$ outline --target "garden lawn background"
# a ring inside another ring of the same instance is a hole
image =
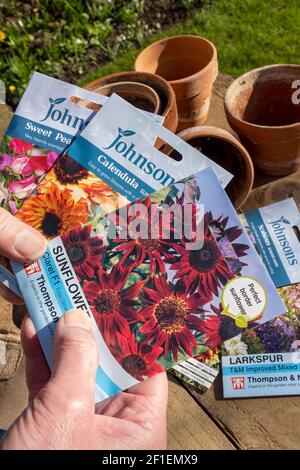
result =
[[[52,0],[26,0],[22,2],[13,0],[6,0],[5,4],[0,1],[0,77],[7,84],[9,102],[16,103],[23,91],[33,70],[37,70],[70,81],[83,84],[99,76],[116,71],[132,69],[134,60],[139,51],[149,43],[159,38],[175,34],[198,34],[206,37],[216,44],[218,51],[220,70],[235,77],[250,69],[271,63],[300,63],[300,38],[299,34],[300,6],[299,0],[220,0],[179,0],[175,2],[168,0],[122,0],[112,1],[106,0],[74,1]]]

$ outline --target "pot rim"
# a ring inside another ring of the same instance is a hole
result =
[[[233,146],[239,151],[242,156],[246,166],[248,170],[249,182],[249,188],[242,197],[237,198],[237,201],[233,202],[236,208],[240,208],[244,203],[247,199],[253,187],[255,174],[254,165],[251,157],[248,151],[238,139],[229,131],[225,129],[215,126],[209,126],[201,125],[185,129],[178,133],[177,135],[188,143],[193,139],[204,137],[213,137],[221,139],[225,141]],[[193,134],[189,139],[185,139],[185,135],[190,133]],[[195,135],[198,131],[201,135]]]
[[[83,85],[83,87],[92,91],[96,86],[102,86],[98,84],[99,81],[104,79],[109,80],[113,77],[120,77],[120,81],[124,76],[124,81],[129,81],[135,83],[143,83],[145,82],[134,81],[134,75],[136,74],[140,75],[145,75],[157,82],[158,80],[162,84],[167,92],[167,97],[166,108],[162,115],[165,115],[171,108],[173,103],[176,102],[176,99],[174,91],[170,84],[167,80],[160,76],[149,72],[145,72],[133,70],[128,71],[124,71],[116,72],[99,77]],[[116,81],[105,84],[109,84],[118,83]],[[132,79],[129,79],[129,76],[132,76]],[[159,93],[155,90],[158,95],[159,97]]]
[[[257,128],[268,131],[281,130],[287,130],[291,129],[296,128],[300,125],[300,121],[292,124],[283,125],[279,126],[271,126],[263,125],[252,123],[236,116],[231,110],[230,101],[231,95],[238,82],[258,72],[266,70],[271,70],[274,68],[299,68],[299,77],[300,75],[300,64],[272,64],[261,67],[253,69],[245,73],[237,78],[231,83],[226,92],[224,99],[224,104],[226,113],[233,119],[238,122],[247,126],[253,129]]]
[[[155,101],[155,108],[153,112],[153,113],[157,113],[159,109],[160,105],[160,99],[158,93],[152,88],[146,84],[139,82],[125,81],[121,81],[123,82],[119,82],[109,83],[98,87],[94,87],[96,91],[97,89],[100,94],[101,90],[105,91],[109,89],[110,87],[112,88],[120,86],[125,86],[133,85],[140,89],[140,96],[143,89],[145,91],[150,95],[151,95],[153,99],[153,104]],[[114,90],[111,92],[114,93],[118,94],[118,92]]]
[[[188,79],[193,79],[202,75],[208,70],[217,59],[217,50],[215,46],[212,42],[205,38],[199,35],[173,35],[175,36],[170,36],[166,38],[158,40],[150,44],[139,53],[135,60],[134,64],[134,68],[136,72],[149,73],[160,77],[166,80],[165,78],[160,75],[149,72],[144,72],[141,70],[137,70],[137,63],[139,59],[145,52],[149,50],[154,46],[161,43],[166,42],[172,41],[173,39],[190,38],[199,39],[202,41],[207,43],[212,49],[212,56],[207,65],[196,73],[187,76],[180,79],[174,80],[168,80],[168,83],[172,85],[180,84],[184,82]]]

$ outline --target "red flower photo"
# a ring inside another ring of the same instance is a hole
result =
[[[207,296],[211,294],[217,295],[220,287],[225,285],[228,281],[234,277],[235,273],[229,270],[227,263],[209,229],[208,218],[206,213],[204,221],[204,239],[202,248],[195,250],[186,250],[184,240],[181,245],[176,246],[175,249],[179,255],[171,265],[169,269],[176,271],[173,279],[181,279],[185,284],[188,291],[193,292],[197,291],[201,294]]]
[[[115,347],[111,348],[113,355],[120,364],[127,372],[138,380],[142,381],[146,377],[150,377],[164,370],[163,366],[156,362],[163,351],[162,348],[156,345],[150,346],[146,344],[138,344],[135,337],[134,333],[126,337],[117,333],[117,339],[115,342]]]
[[[139,266],[146,261],[148,261],[150,266],[150,277],[155,273],[166,274],[164,259],[169,257],[169,251],[173,245],[168,236],[164,233],[160,224],[161,218],[155,218],[154,216],[155,223],[153,223],[153,212],[154,205],[151,205],[151,200],[148,196],[143,202],[143,203],[147,210],[147,214],[144,220],[147,233],[147,238],[137,237],[130,233],[130,224],[136,219],[136,215],[128,215],[128,221],[123,219],[118,211],[114,216],[118,226],[129,228],[126,239],[124,241],[123,235],[121,240],[117,238],[111,241],[118,244],[113,250],[121,254],[122,252],[121,263],[125,263],[128,258],[131,258],[135,265]],[[163,216],[169,218],[170,233],[172,230],[172,225],[171,220],[172,216],[170,212],[165,210],[166,211],[162,211]],[[165,224],[167,221],[165,218]]]
[[[111,343],[117,332],[127,336],[130,334],[130,330],[129,323],[140,321],[141,317],[138,311],[133,308],[137,305],[137,298],[141,289],[145,281],[140,281],[126,288],[124,287],[132,270],[128,267],[124,267],[119,263],[113,266],[109,273],[101,269],[96,273],[95,280],[91,281],[84,281],[83,286],[83,290],[100,331],[103,335],[107,342]]]
[[[69,232],[61,237],[68,255],[79,280],[86,278],[91,279],[95,274],[95,269],[100,268],[101,266],[101,260],[103,249],[103,242],[101,238],[92,235],[92,226],[90,225],[83,228],[78,228]]]
[[[144,341],[155,344],[162,347],[166,357],[170,350],[176,362],[178,359],[178,354],[180,350],[187,355],[192,356],[197,348],[197,342],[192,331],[200,329],[202,321],[201,315],[206,311],[202,307],[211,300],[211,296],[201,296],[197,294],[188,295],[179,283],[175,286],[167,282],[163,277],[153,277],[153,288],[144,287],[142,295],[142,299],[144,307],[140,312],[144,319],[144,323],[140,330],[145,337]]]

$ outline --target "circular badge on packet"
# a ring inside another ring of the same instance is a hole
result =
[[[239,276],[229,281],[223,289],[221,302],[222,302],[223,309],[222,314],[230,317],[235,320],[236,326],[240,328],[247,328],[249,322],[257,320],[262,317],[267,304],[267,297],[265,288],[257,279],[245,276]]]

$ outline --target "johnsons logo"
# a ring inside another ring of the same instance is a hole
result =
[[[161,168],[157,167],[157,165],[146,156],[141,154],[136,148],[135,143],[127,143],[124,138],[134,135],[136,132],[129,130],[124,130],[124,131],[120,128],[118,128],[118,133],[116,137],[111,144],[104,148],[106,150],[113,149],[144,172],[146,175],[150,175],[158,182],[160,182],[164,187],[169,186],[175,183],[175,179],[171,175],[167,173]],[[98,160],[102,164],[106,166],[109,164],[105,160],[105,156],[101,155]]]
[[[43,122],[49,119],[54,120],[52,121],[58,122],[72,128],[77,129],[75,128],[82,130],[86,126],[88,122],[78,116],[74,116],[70,114],[70,110],[67,108],[61,109],[56,106],[65,102],[67,98],[57,98],[55,99],[49,98],[49,107],[46,114],[44,118],[39,121]]]
[[[289,265],[294,265],[298,264],[298,262],[294,253],[286,236],[285,232],[286,228],[285,229],[284,225],[291,225],[289,221],[289,220],[282,216],[281,218],[276,221],[270,222],[266,222],[271,226],[276,237],[288,262]]]

